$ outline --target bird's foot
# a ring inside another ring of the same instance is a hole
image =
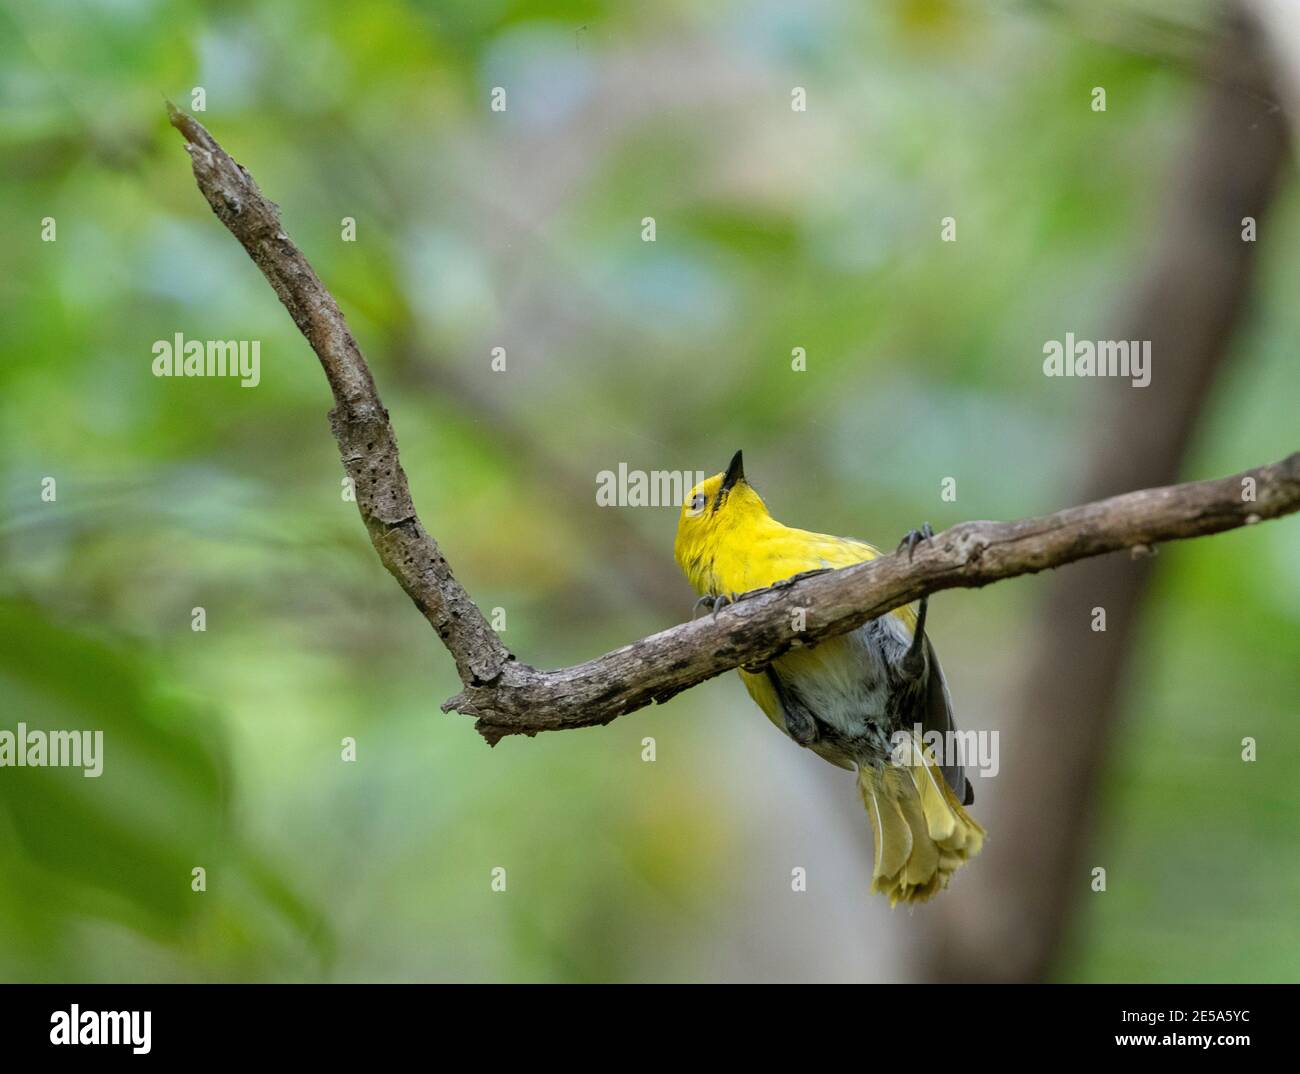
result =
[[[719,595],[707,594],[698,598],[693,607],[692,616],[694,620],[701,608],[709,609],[715,618],[719,610],[738,599],[735,594],[725,594]]]
[[[912,641],[900,664],[900,669],[906,677],[919,681],[928,668],[924,650],[925,642],[925,627],[928,604],[928,597],[922,597],[919,603]],[[929,542],[935,534],[929,522],[925,522],[919,529],[910,530],[904,537],[898,547],[897,552],[907,549],[909,564],[912,560],[916,546],[923,542]]]
[[[933,538],[934,533],[929,522],[925,522],[920,529],[912,529],[904,536],[896,551],[901,552],[906,546],[910,563],[916,546],[923,541],[928,541]]]
[[[818,740],[819,736],[815,721],[806,711],[798,709],[794,710],[787,709],[784,714],[786,731],[790,738],[800,746],[808,747]]]

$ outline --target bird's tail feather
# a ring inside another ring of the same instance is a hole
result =
[[[874,859],[872,891],[887,894],[892,905],[925,901],[947,886],[952,873],[982,848],[985,830],[965,812],[930,755],[925,754],[918,742],[909,765],[860,766],[857,782],[874,832]]]

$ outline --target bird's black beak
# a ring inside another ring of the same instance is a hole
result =
[[[737,483],[745,480],[743,465],[742,451],[738,450],[731,460],[724,474],[719,493],[719,500],[727,494]]]

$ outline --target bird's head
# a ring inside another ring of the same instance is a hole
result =
[[[747,481],[744,474],[742,452],[737,451],[725,471],[715,474],[694,486],[688,494],[681,508],[674,550],[676,560],[692,580],[702,560],[711,559],[713,546],[722,534],[769,517],[763,500]]]

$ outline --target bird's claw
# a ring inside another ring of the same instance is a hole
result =
[[[934,533],[929,522],[925,522],[920,529],[912,529],[904,536],[898,547],[897,551],[901,552],[905,546],[908,553],[908,559],[911,563],[914,553],[915,547],[923,541],[928,541],[933,538]]]
[[[736,599],[735,595],[720,595],[706,594],[698,599],[693,607],[692,618],[696,617],[701,607],[709,608],[715,618],[719,610],[729,604],[734,603]]]

